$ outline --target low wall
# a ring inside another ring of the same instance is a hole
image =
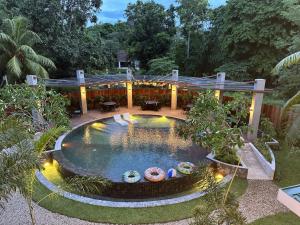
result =
[[[300,217],[300,202],[299,202],[292,197],[287,194],[284,190],[285,189],[279,189],[277,196],[277,200],[287,207],[287,208],[293,212],[298,216]]]
[[[272,162],[267,161],[265,158],[257,148],[251,143],[249,143],[249,145],[251,148],[256,157],[260,163],[260,164],[263,168],[267,175],[273,180],[274,178],[276,166],[276,163],[274,154],[269,145],[269,143],[274,144],[276,144],[277,141],[275,142],[276,141],[272,142],[265,143],[268,149],[272,159]]]
[[[237,168],[237,174],[236,174],[238,177],[247,179],[248,173],[248,168],[244,166],[243,162],[241,162],[242,166],[233,165],[231,164],[225,163],[214,158],[214,156],[211,152],[208,156],[207,154],[207,158],[212,161],[213,165],[215,166],[220,170],[226,175],[233,174],[236,170]]]

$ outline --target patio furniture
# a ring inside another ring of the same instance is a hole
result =
[[[116,122],[122,126],[126,126],[129,124],[127,122],[122,119],[120,114],[117,114],[113,116],[113,117],[115,121]]]
[[[117,107],[117,103],[112,101],[107,101],[109,102],[103,102],[101,105],[102,111],[107,112],[115,111]]]
[[[141,105],[142,110],[151,110],[158,111],[161,107],[159,102],[157,101],[145,101],[142,105],[142,107]]]
[[[132,124],[135,124],[139,122],[131,118],[129,113],[124,113],[123,115],[123,119],[128,122]]]

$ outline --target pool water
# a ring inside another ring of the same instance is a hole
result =
[[[150,167],[159,167],[166,171],[171,168],[176,168],[178,163],[187,161],[198,164],[205,159],[207,152],[201,149],[189,140],[185,140],[178,136],[176,132],[176,128],[180,123],[184,123],[184,121],[173,118],[161,116],[137,116],[131,116],[139,123],[126,126],[122,126],[117,123],[111,118],[101,120],[79,127],[66,136],[62,144],[62,151],[64,158],[72,164],[89,172],[109,179],[114,182],[122,182],[122,177],[123,173],[129,170],[136,170],[143,176],[146,169]]]

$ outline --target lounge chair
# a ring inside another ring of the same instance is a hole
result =
[[[120,124],[122,126],[126,126],[129,124],[127,122],[122,119],[120,114],[117,114],[113,116],[115,121],[116,122]]]
[[[123,119],[128,122],[132,124],[135,124],[139,122],[131,118],[129,113],[124,113],[123,115]]]

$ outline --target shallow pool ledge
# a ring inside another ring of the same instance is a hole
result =
[[[117,201],[112,201],[95,199],[87,197],[82,196],[61,190],[61,189],[47,179],[40,171],[36,171],[36,176],[40,183],[48,189],[53,192],[58,194],[63,197],[72,200],[86,204],[98,206],[110,207],[121,208],[139,208],[152,207],[169,205],[176,204],[193,200],[202,197],[207,193],[204,191],[202,191],[175,198],[153,201],[154,200],[148,201],[131,202]],[[221,181],[220,185],[224,186],[232,179],[232,175],[228,175]]]

